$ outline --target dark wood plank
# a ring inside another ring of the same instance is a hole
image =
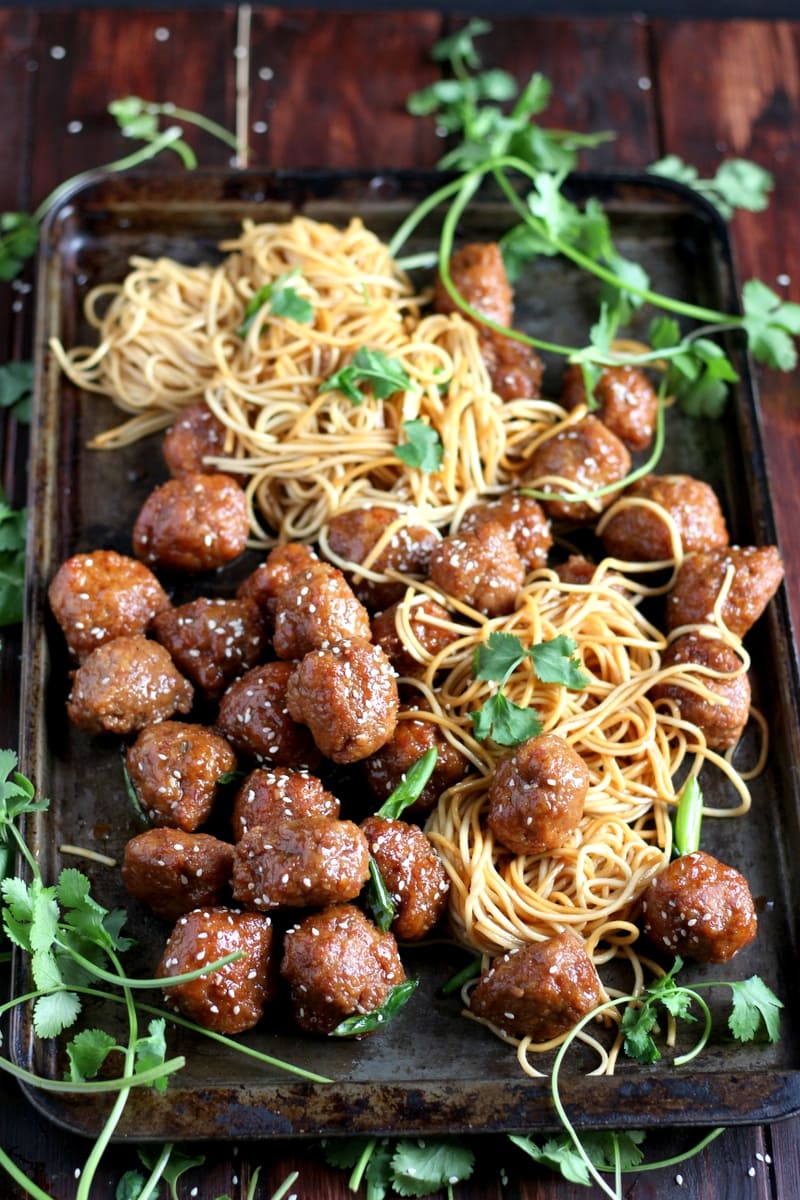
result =
[[[438,68],[428,59],[428,51],[439,35],[442,20],[436,13],[353,13],[285,12],[275,9],[256,9],[253,14],[253,81],[252,120],[267,123],[265,152],[258,158],[277,167],[421,167],[433,165],[443,151],[431,122],[411,120],[404,109],[409,92],[438,78]]]

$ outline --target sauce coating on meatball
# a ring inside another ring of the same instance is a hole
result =
[[[646,888],[642,900],[643,931],[654,944],[669,954],[707,962],[726,962],[756,937],[757,921],[753,900],[747,882],[739,872],[702,851],[697,851],[673,860]]]

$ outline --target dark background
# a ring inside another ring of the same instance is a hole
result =
[[[633,13],[656,17],[800,19],[800,0],[646,0],[642,4],[629,0],[440,0],[427,3],[422,0],[293,0],[270,4],[256,2],[251,6],[280,8],[285,10],[300,9],[363,11],[428,9],[460,15],[482,15],[488,17],[550,15],[570,16]],[[82,0],[81,8],[135,9],[140,12],[148,10],[207,9],[215,10],[235,6],[201,0],[149,0],[145,5],[134,0]],[[56,11],[75,9],[75,0],[7,0],[1,7]]]

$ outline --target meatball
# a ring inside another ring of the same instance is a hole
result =
[[[69,718],[78,727],[90,733],[128,734],[192,709],[193,687],[176,669],[168,653],[162,646],[141,636],[121,636],[101,646],[90,654],[75,673],[67,708]]]
[[[318,562],[306,570],[293,575],[277,595],[275,616],[274,649],[278,657],[284,659],[298,659],[312,650],[351,637],[369,640],[371,636],[368,613],[354,594],[341,571],[327,563]]]
[[[513,323],[513,295],[498,243],[469,243],[454,253],[449,264],[451,278],[458,292],[480,315],[507,328]],[[541,394],[542,362],[534,349],[526,344],[474,320],[478,330],[480,352],[489,373],[494,391],[503,399],[534,398]],[[448,313],[461,310],[438,277],[435,285],[434,306],[438,312]]]
[[[236,845],[232,884],[234,898],[251,909],[268,910],[285,907],[319,907],[356,899],[369,877],[369,857],[365,835],[354,823],[323,816],[307,816],[301,819],[291,818],[270,825],[251,828]]]
[[[447,536],[437,545],[431,557],[430,580],[449,595],[476,610],[492,617],[512,612],[525,576],[524,566],[511,538],[500,523],[488,521],[470,530]]]
[[[253,1027],[262,1017],[265,1004],[274,996],[274,966],[272,960],[273,929],[271,919],[263,914],[246,913],[220,906],[196,909],[180,917],[168,939],[155,976],[164,979],[192,971],[233,953],[241,953],[242,957],[191,981],[164,987],[166,1002],[186,1017],[207,1029],[227,1035],[236,1034]]]
[[[489,971],[482,975],[470,996],[470,1010],[508,1035],[518,1038],[529,1037],[539,1043],[547,1042],[568,1032],[603,1000],[603,991],[597,972],[580,939],[571,932],[565,931],[549,939],[512,950],[494,961]]]
[[[150,821],[156,825],[191,831],[204,824],[210,816],[222,776],[236,769],[236,757],[229,743],[213,730],[199,725],[169,720],[142,728],[126,756],[126,764],[130,779],[139,800]]]
[[[339,513],[331,519],[328,529],[328,543],[334,554],[353,563],[363,563],[388,528],[399,519],[400,514],[394,509],[377,506],[372,506]],[[371,563],[369,569],[377,574],[383,574],[389,569],[413,576],[426,578],[431,554],[439,538],[434,532],[422,526],[401,525],[392,535]],[[369,609],[377,610],[385,608],[403,597],[406,586],[403,582],[390,580],[378,581],[355,574],[349,575],[351,585],[359,601]]]
[[[745,673],[732,677],[735,672],[741,670],[741,661],[733,649],[721,641],[690,632],[679,637],[666,648],[661,660],[662,668],[680,664],[694,664],[711,670],[714,674],[687,672],[682,678],[695,681],[720,698],[716,702],[705,698],[673,676],[651,687],[649,695],[653,703],[667,698],[677,705],[682,719],[700,728],[710,748],[724,750],[737,743],[748,721],[752,689]]]
[[[111,550],[96,550],[92,552],[73,555],[61,565],[52,580],[48,592],[51,608],[65,636],[70,653],[81,663],[97,647],[119,636],[146,634],[154,615],[169,608],[170,602],[159,581],[143,563]]]
[[[658,395],[643,370],[627,365],[605,367],[601,373],[592,394],[599,407],[595,415],[633,452],[646,449],[652,441],[658,408]],[[564,373],[561,400],[564,407],[569,410],[586,401],[583,373],[579,364],[572,364]]]
[[[158,614],[152,625],[153,634],[169,651],[177,666],[207,698],[217,698],[228,685],[262,660],[269,646],[267,631],[258,607],[249,600],[199,598]]]
[[[166,482],[150,494],[136,518],[133,533],[134,554],[144,562],[167,570],[188,573],[212,570],[229,563],[244,551],[249,533],[249,521],[245,494],[234,479],[228,475],[192,473]]]
[[[200,907],[215,906],[222,903],[230,880],[233,864],[233,847],[208,834],[187,834],[164,828],[154,828],[137,835],[126,843],[121,871],[123,881],[129,894],[146,905],[160,918],[173,922],[183,914]]]
[[[576,494],[590,492],[621,482],[630,471],[630,454],[622,441],[594,416],[588,415],[579,421],[560,430],[539,444],[530,456],[526,472],[526,484],[544,493],[557,493],[559,498],[543,500],[542,504],[550,518],[583,523],[590,522],[617,497],[617,491],[610,491],[589,501],[564,499],[574,490]],[[553,481],[538,482],[553,476],[575,484],[575,489],[568,489]]]
[[[513,319],[513,294],[508,279],[500,248],[497,243],[470,243],[457,250],[450,259],[449,268],[452,281],[460,295],[481,315],[502,326],[509,327]],[[438,312],[447,313],[461,310],[446,288],[441,278],[437,276],[434,298],[434,307]]]
[[[645,889],[642,902],[643,931],[651,941],[669,954],[705,962],[726,962],[755,938],[757,930],[756,912],[748,884],[739,872],[702,851],[697,851],[673,860]]]
[[[288,662],[271,662],[251,669],[231,685],[222,696],[216,723],[218,729],[240,753],[247,754],[260,761],[278,766],[315,766],[319,761],[320,755],[307,728],[293,719],[287,707],[287,687],[296,665]]]
[[[406,643],[398,630],[398,618],[402,607],[401,602],[393,605],[374,617],[371,624],[373,641],[382,647],[398,674],[412,677],[424,674],[427,663],[455,640],[458,635],[453,632],[451,614],[441,605],[424,595],[419,601],[410,605],[408,612],[408,623],[418,646],[409,639]]]
[[[399,702],[394,670],[382,649],[362,639],[354,638],[306,655],[289,680],[286,695],[288,710],[293,719],[308,724],[318,749],[336,763],[350,763],[365,758],[387,742],[395,731]]]
[[[495,522],[504,528],[512,540],[527,573],[546,565],[548,552],[552,544],[549,523],[539,503],[531,497],[508,493],[497,500],[471,507],[466,511],[459,530],[474,530],[488,522]]]
[[[514,854],[537,854],[563,846],[580,821],[590,782],[589,770],[580,756],[566,740],[554,734],[542,734],[523,743],[497,765],[489,790],[488,824],[497,840]]]
[[[334,906],[310,915],[286,932],[280,973],[289,985],[295,1021],[304,1030],[314,1033],[329,1034],[347,1017],[370,1014],[384,1004],[393,988],[406,979],[392,933],[382,933],[354,906],[346,904]]]
[[[580,554],[570,554],[566,560],[555,567],[555,571],[559,579],[564,583],[572,585],[587,585],[591,583],[597,569],[597,564]]]
[[[265,561],[241,583],[236,593],[238,598],[254,601],[272,626],[275,618],[278,594],[296,574],[306,570],[320,561],[311,547],[302,543],[286,543],[273,548]]]
[[[729,541],[726,525],[718,499],[708,484],[684,475],[657,476],[650,474],[636,481],[627,489],[624,499],[643,499],[663,508],[676,524],[684,554],[727,546]],[[619,559],[637,562],[669,560],[674,556],[669,528],[663,519],[651,508],[643,505],[623,506],[612,514],[599,532],[607,553]]]
[[[216,469],[206,461],[208,457],[219,457],[226,452],[227,429],[206,404],[201,402],[185,408],[167,431],[163,439],[162,450],[168,470],[173,477],[205,472],[211,473]]]
[[[310,816],[338,817],[340,807],[338,799],[324,787],[320,780],[304,771],[276,767],[269,770],[257,769],[250,773],[240,786],[234,801],[232,820],[234,839],[238,842],[249,829],[259,826],[269,827],[291,819],[302,820]]]
[[[369,851],[376,864],[394,905],[395,915],[390,928],[396,938],[405,941],[417,941],[424,937],[438,921],[445,909],[449,890],[449,881],[440,857],[430,841],[418,826],[403,821],[372,816],[361,822],[361,828],[367,840]]]
[[[384,802],[405,777],[408,771],[420,757],[433,747],[437,749],[437,760],[434,770],[419,797],[405,812],[405,816],[422,817],[435,807],[443,791],[464,778],[470,767],[469,761],[445,737],[437,723],[423,719],[400,719],[392,737],[384,746],[363,761],[362,768],[369,788],[379,801]],[[400,713],[412,711],[409,706],[401,706]]]
[[[696,552],[684,559],[666,603],[667,629],[672,630],[684,625],[713,622],[714,606],[729,569],[733,567],[733,576],[721,610],[722,622],[736,635],[742,638],[761,615],[783,579],[784,569],[779,550],[774,546],[760,547],[731,547]]]

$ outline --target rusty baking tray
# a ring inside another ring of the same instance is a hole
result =
[[[229,173],[98,178],[69,197],[48,222],[41,249],[36,340],[36,394],[30,496],[31,528],[22,701],[22,767],[52,802],[48,815],[31,819],[26,834],[47,880],[57,876],[63,842],[93,847],[119,860],[126,840],[140,828],[124,794],[119,746],[69,728],[64,711],[68,665],[62,639],[46,607],[46,587],[57,565],[72,552],[104,546],[130,553],[130,529],[145,495],[166,476],[155,440],[107,455],[85,449],[90,437],[115,421],[107,403],[79,392],[61,376],[46,346],[55,333],[68,345],[91,340],[82,315],[82,299],[91,285],[122,278],[130,254],[168,254],[192,263],[215,257],[217,243],[237,230],[241,218],[281,219],[297,211],[336,222],[358,212],[376,233],[389,238],[404,214],[436,185],[425,173],[358,175]],[[465,957],[440,945],[406,955],[407,969],[422,979],[413,1003],[381,1034],[358,1043],[302,1038],[281,1017],[247,1036],[249,1044],[335,1079],[331,1085],[312,1085],[173,1030],[169,1052],[186,1054],[187,1064],[163,1094],[133,1089],[119,1133],[135,1139],[232,1139],[348,1132],[503,1131],[556,1126],[547,1082],[522,1075],[511,1049],[459,1014],[459,1001],[439,989]],[[754,696],[772,731],[768,770],[753,784],[753,809],[745,820],[706,822],[704,846],[744,871],[761,908],[759,940],[715,976],[736,979],[758,972],[787,1003],[795,992],[798,968],[798,874],[790,869],[799,856],[797,662],[785,598],[780,593],[747,641],[754,661]],[[786,1007],[779,1043],[741,1046],[725,1036],[722,1012],[714,1042],[689,1069],[621,1063],[613,1078],[586,1077],[572,1060],[562,1072],[562,1094],[575,1124],[612,1127],[771,1121],[800,1109],[800,1028]],[[736,303],[733,270],[724,227],[709,207],[679,186],[644,177],[585,176],[569,182],[575,199],[597,195],[608,209],[621,252],[644,263],[659,291],[726,308]],[[707,479],[721,497],[734,542],[766,544],[775,540],[754,392],[746,359],[739,359],[742,380],[723,422],[692,422],[671,410],[663,470],[676,469]],[[554,340],[579,345],[596,313],[596,286],[562,259],[545,259],[517,290],[518,322]],[[128,931],[137,939],[131,966],[150,977],[166,931],[140,907],[128,901],[116,870],[70,859],[91,877],[94,891],[106,905],[129,907]],[[110,1102],[31,1091],[31,1099],[46,1115],[74,1130],[91,1134],[100,1127]],[[17,1011],[10,1040],[16,1061],[49,1077],[64,1069],[56,1047],[34,1040],[28,1011]],[[472,238],[494,237],[512,221],[507,208],[488,198],[470,207],[460,232]],[[440,217],[432,217],[420,231],[415,248],[431,247]],[[23,962],[16,965],[19,994],[27,988]],[[112,1026],[116,1015],[107,1008],[96,1019]],[[707,977],[705,968],[691,968],[687,979]]]

